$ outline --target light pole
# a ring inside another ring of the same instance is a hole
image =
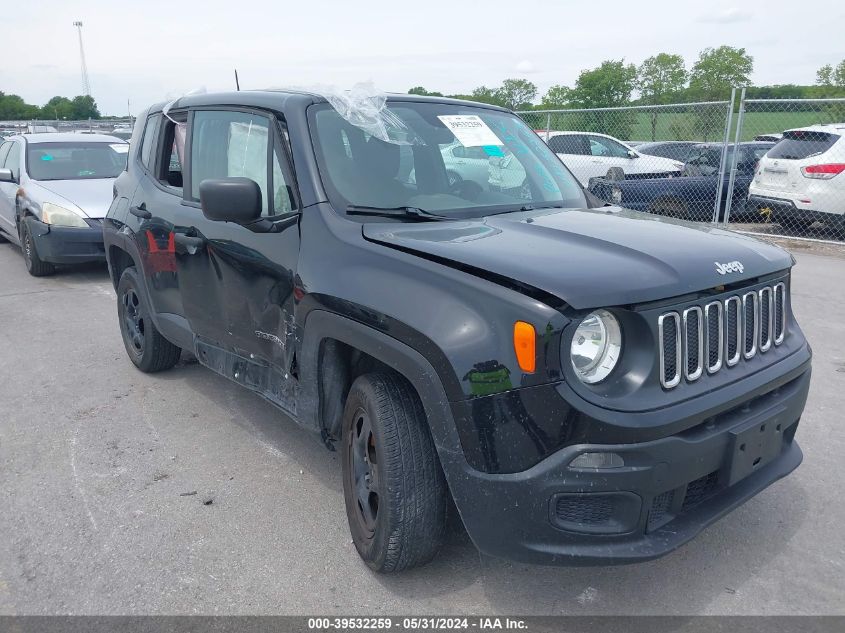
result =
[[[83,93],[84,96],[90,96],[91,94],[90,84],[83,46],[82,31],[83,23],[80,21],[74,21],[73,25],[77,28],[78,32],[79,46],[81,62],[82,83]]]

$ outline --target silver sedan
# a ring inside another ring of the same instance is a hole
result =
[[[53,273],[56,265],[105,260],[101,223],[112,201],[114,180],[126,167],[129,144],[122,140],[108,135],[78,135],[70,133],[19,134],[8,138],[0,145],[0,241],[4,238],[21,246],[27,269],[34,277]]]

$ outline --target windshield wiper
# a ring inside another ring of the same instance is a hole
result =
[[[519,212],[559,208],[566,208],[562,205],[558,204],[550,204],[542,203],[538,205],[530,204],[524,204],[520,206],[499,211],[493,213],[485,214],[487,217],[504,214]]]
[[[347,214],[352,215],[361,215],[383,217],[404,217],[411,218],[418,221],[436,221],[449,220],[454,219],[445,216],[432,213],[420,208],[408,206],[390,207],[360,206],[362,205],[348,205],[346,209]]]

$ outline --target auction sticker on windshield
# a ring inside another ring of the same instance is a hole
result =
[[[462,145],[467,147],[488,146],[500,146],[504,144],[478,115],[440,115],[438,117]]]
[[[128,153],[129,147],[128,142],[123,144],[110,144],[110,146],[115,152],[120,153]]]

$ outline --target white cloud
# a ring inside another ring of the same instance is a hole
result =
[[[752,19],[752,13],[735,7],[732,7],[727,9],[709,14],[702,15],[698,18],[698,22],[722,24],[728,24],[748,21]]]
[[[518,72],[525,74],[529,74],[537,72],[535,65],[529,60],[522,60],[516,64],[515,69]]]

